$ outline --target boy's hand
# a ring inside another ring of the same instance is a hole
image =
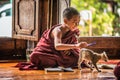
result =
[[[88,43],[86,42],[81,42],[75,45],[79,48],[83,48],[88,46]]]

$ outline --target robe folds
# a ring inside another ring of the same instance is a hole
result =
[[[113,71],[115,76],[117,79],[115,80],[120,80],[120,62],[118,62]]]
[[[77,64],[79,56],[78,53],[79,55],[79,49],[71,49],[66,51],[67,50],[56,50],[54,46],[54,40],[55,39],[51,38],[50,34],[54,28],[60,26],[62,24],[56,25],[52,27],[52,28],[45,31],[43,33],[38,43],[31,54],[30,55],[30,63],[32,64],[29,64],[33,66],[32,67],[32,68],[30,68],[32,66],[30,66],[28,67],[26,67],[26,65],[20,68],[23,69],[29,69],[29,68],[31,69],[34,67],[36,68],[34,69],[43,69],[47,67],[55,67],[59,66],[68,67],[73,67],[77,66]],[[62,43],[69,44],[73,44],[77,43],[77,40],[75,35],[79,35],[79,30],[77,29],[73,31],[68,31],[62,38]],[[65,52],[67,52],[71,54],[69,55],[65,55]]]

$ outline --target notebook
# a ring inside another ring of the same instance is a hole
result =
[[[65,68],[61,67],[57,67],[55,68],[45,68],[44,70],[48,72],[72,72],[75,71],[71,68]]]

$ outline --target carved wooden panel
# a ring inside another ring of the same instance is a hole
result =
[[[13,0],[13,28],[12,30],[13,34],[13,38],[22,39],[24,39],[34,41],[38,41],[38,40],[41,36],[43,32],[47,29],[52,28],[50,27],[54,24],[60,23],[61,20],[62,22],[62,14],[63,10],[67,7],[69,7],[70,0]]]
[[[39,0],[13,0],[13,36],[14,38],[23,39],[31,40],[36,41],[38,40],[39,36],[38,32],[39,26],[38,27],[39,23],[38,21],[39,16],[38,12],[39,6]]]

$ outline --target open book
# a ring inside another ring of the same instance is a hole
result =
[[[48,72],[71,72],[75,71],[71,68],[58,67],[54,68],[45,68],[44,70]]]

